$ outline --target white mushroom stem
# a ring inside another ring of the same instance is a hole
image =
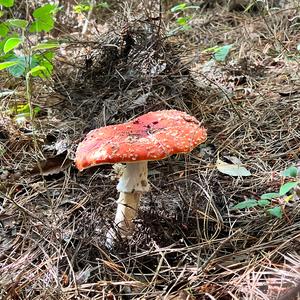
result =
[[[133,219],[136,218],[142,192],[143,193],[149,191],[149,186],[147,177],[148,175],[148,170],[147,161],[140,161],[142,162],[127,163],[123,173],[121,177],[117,186],[117,189],[120,193],[119,198],[117,201],[118,204],[115,219],[115,224],[122,238],[127,237],[131,235],[134,228]],[[107,244],[111,245],[114,235],[110,230],[107,235]]]
[[[139,206],[141,193],[139,192],[127,193],[121,192],[117,201],[118,206],[117,207],[117,211],[115,217],[115,225],[117,226],[122,237],[126,237],[130,235],[134,228],[133,221],[137,215],[138,208]]]
[[[139,162],[135,162],[127,163],[123,173],[121,177],[117,186],[117,190],[121,193],[121,192],[126,193],[142,192],[146,192],[149,191],[148,176],[148,161],[141,161]]]

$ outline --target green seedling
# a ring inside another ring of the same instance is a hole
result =
[[[170,31],[169,30],[168,35],[173,35],[180,31],[186,31],[192,29],[191,25],[190,25],[193,18],[193,17],[187,12],[192,10],[193,9],[198,9],[199,7],[200,6],[193,5],[189,5],[186,3],[181,3],[177,5],[172,7],[170,11],[174,14],[175,21],[176,23],[176,27]]]
[[[87,2],[85,1],[73,6],[73,11],[77,14],[83,14],[92,10],[94,6],[89,3],[91,2]],[[95,5],[95,8],[104,9],[108,9],[110,7],[108,3],[106,2],[100,2]]]
[[[287,183],[282,184],[278,192],[265,193],[261,195],[259,200],[253,199],[247,199],[235,205],[232,209],[238,210],[247,209],[258,207],[265,209],[268,214],[277,218],[282,218],[283,214],[283,210],[282,208],[284,204],[289,202],[295,198],[296,194],[296,189],[299,185],[300,181],[298,177],[298,170],[295,166],[291,166],[282,172],[281,175],[282,177],[289,178],[293,179],[293,181],[285,182]],[[275,199],[279,199],[283,204],[274,206],[273,203]]]
[[[59,43],[55,41],[49,41],[45,40],[39,43],[32,42],[32,40],[36,40],[36,36],[42,33],[50,32],[54,27],[54,17],[58,9],[57,4],[46,4],[32,11],[32,18],[28,19],[19,19],[13,18],[0,22],[0,35],[2,39],[0,41],[0,71],[6,69],[13,77],[25,77],[26,93],[27,104],[22,108],[21,112],[19,107],[14,114],[16,122],[28,118],[32,119],[36,116],[40,109],[31,105],[31,84],[32,78],[37,77],[44,79],[48,78],[52,76],[53,66],[52,62],[55,54],[54,49],[59,48]],[[14,1],[0,1],[0,5],[4,7],[13,7]]]
[[[220,62],[224,62],[229,54],[231,49],[234,45],[233,44],[229,44],[229,45],[220,46],[216,46],[209,48],[206,49],[201,52],[204,53],[212,53],[213,57],[213,59]]]
[[[44,42],[33,45],[30,41],[31,34],[38,34],[42,32],[50,32],[54,27],[54,15],[58,10],[57,5],[51,4],[46,4],[33,11],[33,20],[32,22],[22,19],[9,19],[1,23],[0,24],[0,36],[3,38],[0,43],[0,70],[7,69],[12,76],[16,77],[20,77],[39,65],[46,68],[42,71],[31,76],[38,76],[42,78],[50,77],[53,69],[52,60],[55,53],[51,50],[60,46],[57,42]],[[0,1],[3,6],[8,7],[14,2],[8,4],[8,1]]]
[[[14,0],[0,0],[0,5],[5,6],[3,7],[9,8],[13,6],[14,4]]]

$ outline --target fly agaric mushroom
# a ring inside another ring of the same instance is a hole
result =
[[[112,125],[93,130],[85,138],[79,145],[76,154],[75,162],[78,169],[81,171],[86,168],[103,164],[126,163],[126,166],[117,186],[119,194],[120,192],[115,220],[115,224],[122,238],[130,236],[134,227],[133,220],[136,216],[140,200],[141,194],[149,190],[149,186],[147,177],[148,171],[147,162],[153,160],[158,160],[166,158],[172,154],[183,153],[187,153],[197,146],[205,141],[207,136],[205,128],[201,127],[198,120],[184,112],[175,110],[160,110],[162,111],[151,112],[136,118],[124,124]],[[109,231],[107,237],[109,245],[114,238],[113,231]]]

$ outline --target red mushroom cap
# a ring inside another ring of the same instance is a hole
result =
[[[77,150],[75,159],[76,167],[80,170],[93,166],[106,163],[133,162],[163,159],[173,154],[190,152],[195,147],[205,141],[207,136],[206,129],[200,126],[200,121],[184,112],[173,110],[163,110],[161,111],[151,112],[136,118],[129,122],[122,124],[108,126],[93,130],[85,138],[79,145]]]

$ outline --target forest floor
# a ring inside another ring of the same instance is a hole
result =
[[[16,122],[16,116],[11,115],[11,108],[24,102],[25,85],[23,78],[13,78],[1,70],[1,87],[14,93],[1,93],[0,148],[0,299],[163,299],[170,300],[223,299],[280,299],[300,283],[300,206],[297,186],[263,202],[257,202],[264,193],[277,192],[286,182],[297,182],[298,177],[283,176],[282,171],[291,166],[298,168],[300,149],[300,50],[300,5],[291,1],[282,7],[252,8],[248,11],[217,5],[204,5],[174,14],[170,11],[174,4],[164,4],[162,16],[155,6],[142,5],[133,1],[132,5],[123,4],[97,10],[90,17],[87,31],[83,33],[79,15],[58,13],[55,38],[63,42],[55,57],[55,72],[50,81],[34,80],[32,88],[32,103],[41,110],[32,121]],[[112,250],[105,246],[106,233],[113,223],[117,196],[117,175],[111,165],[103,165],[78,172],[73,162],[77,145],[91,129],[123,122],[145,113],[162,109],[176,109],[185,111],[200,120],[207,129],[209,139],[191,153],[149,163],[151,191],[143,196],[133,236],[129,241],[119,241]],[[233,206],[248,199],[245,208],[237,209]],[[181,29],[180,16],[191,26]],[[296,292],[285,299],[297,299]]]

